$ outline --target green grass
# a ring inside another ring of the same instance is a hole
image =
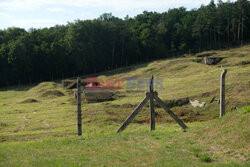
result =
[[[200,159],[202,162],[212,162],[212,160],[210,156],[206,154],[205,154],[201,156]]]
[[[241,110],[242,113],[246,114],[250,112],[250,107],[248,106],[246,107],[245,107],[242,109]]]
[[[144,97],[147,90],[129,90],[125,89],[115,90],[115,100],[101,103],[83,103],[82,107],[83,129],[83,136],[77,136],[76,121],[76,104],[72,90],[65,90],[60,84],[52,82],[45,82],[30,86],[12,87],[0,90],[0,166],[249,166],[250,155],[249,150],[250,128],[249,124],[250,120],[249,109],[250,79],[249,80],[250,65],[241,62],[250,62],[250,46],[222,51],[209,51],[218,57],[225,57],[218,65],[209,66],[196,62],[196,55],[186,55],[181,58],[166,60],[161,60],[133,67],[127,71],[111,75],[103,75],[98,78],[123,78],[135,76],[139,78],[150,78],[151,73],[157,78],[163,78],[163,89],[158,91],[159,97],[165,101],[174,100],[187,97],[208,103],[204,108],[194,108],[189,104],[171,108],[189,127],[185,133],[161,108],[156,106],[156,131],[149,132],[149,113],[148,105],[139,113],[131,125],[122,133],[116,134],[117,129]],[[219,106],[217,102],[209,103],[213,96],[219,97],[219,78],[222,70],[221,66],[228,69],[226,80],[226,116],[219,119]],[[236,106],[238,110],[232,110]],[[123,86],[126,87],[126,81]]]

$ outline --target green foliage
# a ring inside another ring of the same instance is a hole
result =
[[[49,28],[24,30],[20,28],[9,28],[4,30],[0,30],[0,87],[8,86],[14,84],[36,83],[37,82],[58,79],[80,75],[95,73],[135,64],[147,62],[157,59],[178,56],[184,53],[195,53],[203,50],[214,49],[219,49],[246,43],[250,40],[250,2],[246,0],[239,0],[236,2],[225,2],[219,1],[217,5],[212,1],[206,6],[202,6],[198,9],[188,11],[183,7],[170,9],[166,12],[161,13],[144,11],[143,13],[131,18],[127,17],[123,19],[113,16],[112,13],[104,13],[99,18],[92,20],[77,20],[64,26],[59,25]]]

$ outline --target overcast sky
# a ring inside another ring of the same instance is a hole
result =
[[[123,18],[127,15],[131,17],[141,13],[146,10],[149,11],[163,12],[168,10],[170,8],[174,8],[183,6],[188,9],[199,8],[202,4],[207,5],[211,0],[0,0],[0,29],[4,29],[13,26],[28,29],[32,27],[35,28],[51,27],[57,24],[67,24],[68,21],[71,22],[77,19],[85,20],[86,19],[93,19],[98,17],[104,13],[111,13],[115,16]],[[217,0],[214,1],[217,3]],[[225,2],[226,0],[222,0]],[[230,0],[235,1],[237,0]]]

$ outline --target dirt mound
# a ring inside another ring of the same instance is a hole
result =
[[[57,90],[51,90],[47,91],[40,96],[42,97],[58,97],[65,96],[61,91]]]
[[[30,99],[26,99],[23,101],[19,103],[32,103],[39,102],[35,99],[28,98]]]
[[[57,84],[53,82],[43,82],[39,84],[28,91],[29,94],[33,94],[42,93],[48,90],[54,89],[58,88],[58,84]]]
[[[56,97],[65,96],[65,95],[61,89],[61,85],[54,82],[43,82],[35,86],[27,92],[27,96],[30,97],[36,97],[34,98],[39,99],[40,97],[44,98],[45,97]]]

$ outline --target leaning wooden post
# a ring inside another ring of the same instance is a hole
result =
[[[227,71],[227,69],[224,69],[221,74],[220,91],[220,117],[224,116],[225,114],[225,78]]]
[[[137,106],[133,112],[126,120],[123,124],[118,130],[117,133],[122,132],[132,121],[138,113],[148,101],[150,97],[149,93],[147,91],[146,96],[141,103]]]
[[[181,127],[185,130],[187,127],[174,113],[170,110],[158,96],[158,93],[156,92],[154,92],[154,97],[155,99],[162,108],[167,112],[168,112],[168,113]]]
[[[81,136],[82,134],[82,125],[81,110],[81,82],[80,78],[77,78],[77,112],[78,128],[78,135]]]
[[[154,130],[155,130],[155,114],[154,107],[154,103],[153,98],[154,100],[153,86],[154,86],[153,75],[151,76],[150,87],[150,109],[151,117],[150,121],[151,127],[151,131]]]

